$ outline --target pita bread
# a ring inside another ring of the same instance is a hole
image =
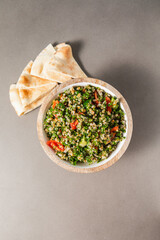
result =
[[[26,66],[23,71],[23,72],[27,72],[30,73],[31,72],[31,68],[33,64],[33,63],[32,59]]]
[[[55,84],[51,84],[53,83],[44,85],[34,88],[19,88],[19,94],[21,101],[21,102],[23,106],[24,107],[30,104],[40,97],[42,97],[49,92],[55,87]]]
[[[49,80],[40,78],[35,76],[33,78],[30,74],[33,61],[30,61],[24,69],[21,74],[18,81],[16,86],[19,90],[19,96],[23,107],[24,107],[30,104],[36,100],[37,99],[44,96],[47,93],[57,85],[57,83]]]
[[[18,117],[28,112],[41,105],[44,98],[57,84],[57,82],[64,82],[72,78],[81,77],[86,77],[86,76],[77,63],[73,57],[71,47],[67,44],[63,43],[56,46],[55,48],[50,44],[38,55],[34,62],[30,61],[24,69],[18,80],[17,84],[11,84],[9,93],[10,97],[10,100],[18,115]]]
[[[17,83],[17,87],[20,88],[34,88],[42,85],[51,84],[55,84],[55,82],[45,79],[34,76],[32,76],[30,75],[32,64],[33,66],[33,61],[30,61],[24,69],[21,74]]]
[[[24,113],[24,109],[21,102],[19,94],[19,91],[17,87],[16,89],[16,84],[12,84],[11,86],[10,84],[9,97],[10,97],[10,101],[16,112],[18,116],[20,116]]]
[[[45,96],[57,85],[57,83],[46,79],[42,79],[36,76],[32,77],[30,74],[33,61],[30,61],[24,69],[17,83],[18,84],[13,84],[10,86],[10,90],[9,92],[11,104],[12,104],[16,111],[18,116],[20,116],[28,112],[41,105]]]
[[[29,105],[25,107],[23,107],[19,94],[19,90],[16,86],[16,84],[12,84],[10,87],[9,94],[11,103],[15,110],[18,116],[21,116],[27,113],[40,106],[42,103],[47,94],[46,94],[42,97],[33,102]]]
[[[50,44],[38,55],[33,64],[31,70],[31,75],[36,76],[50,80],[60,82],[64,82],[72,78],[85,77],[87,77],[83,71],[81,69],[73,57],[72,52],[70,45],[63,43],[58,45],[55,48]]]

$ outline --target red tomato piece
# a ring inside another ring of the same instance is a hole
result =
[[[77,114],[84,115],[84,113],[82,112],[77,112],[79,113]]]
[[[116,134],[116,132],[113,132],[112,135],[111,140],[113,140]]]
[[[52,107],[54,110],[55,106],[60,102],[58,100],[53,100],[53,104]]]
[[[53,149],[53,147],[58,151],[64,151],[64,146],[59,142],[55,140],[49,140],[48,142],[47,140],[47,145]]]
[[[111,106],[108,106],[108,105],[111,101],[109,97],[106,97],[107,108],[107,112],[108,110],[111,114],[112,110]]]
[[[116,126],[112,128],[111,131],[111,132],[115,132],[118,131],[119,127],[120,126]]]
[[[106,97],[106,100],[107,104],[111,102],[110,98],[108,97]]]
[[[107,111],[109,111],[111,113],[112,112],[112,108],[108,106],[107,107]]]
[[[78,126],[78,120],[76,120],[72,123],[70,123],[70,125],[73,131],[74,129],[75,131],[77,124]]]
[[[94,93],[94,94],[96,101],[97,106],[99,103],[98,98],[98,94],[96,90]]]

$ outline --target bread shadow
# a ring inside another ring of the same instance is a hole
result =
[[[154,76],[146,69],[142,67],[138,66],[134,64],[125,63],[121,65],[116,65],[107,70],[102,70],[98,75],[99,79],[103,80],[115,87],[125,98],[129,105],[132,113],[133,119],[133,134],[131,142],[132,142],[131,146],[129,150],[139,151],[143,148],[147,148],[154,141],[155,141],[158,135],[158,131],[156,131],[156,126],[158,126],[157,108],[156,103],[155,87],[152,83],[154,82]]]
[[[66,41],[66,43],[70,45],[72,47],[73,57],[74,57],[76,61],[84,72],[88,77],[91,77],[90,73],[87,71],[82,62],[79,56],[80,56],[80,52],[83,48],[85,44],[83,40],[78,40],[74,41]],[[51,45],[55,46],[61,42],[55,42]]]

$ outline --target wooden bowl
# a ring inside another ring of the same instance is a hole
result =
[[[120,159],[121,156],[123,155],[127,148],[131,139],[132,134],[133,124],[131,112],[129,107],[126,101],[122,95],[113,87],[107,83],[103,81],[97,79],[89,78],[80,78],[76,79],[72,79],[66,82],[61,84],[54,89],[45,99],[41,107],[38,115],[37,124],[37,130],[39,139],[43,149],[51,160],[60,166],[66,169],[67,170],[79,173],[87,173],[96,172],[104,169],[107,168],[113,164]],[[101,162],[88,165],[84,163],[79,163],[75,166],[72,165],[67,161],[60,159],[54,152],[46,143],[48,139],[45,132],[44,133],[43,125],[43,121],[45,117],[46,113],[46,112],[51,105],[52,100],[56,98],[58,94],[73,86],[84,86],[89,84],[101,88],[107,92],[120,99],[120,104],[125,113],[126,127],[125,139],[122,142],[118,143],[116,150],[105,160],[101,161]]]

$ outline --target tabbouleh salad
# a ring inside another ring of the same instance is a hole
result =
[[[75,166],[79,162],[91,164],[106,159],[116,148],[118,143],[124,139],[123,135],[126,130],[126,123],[124,117],[124,113],[120,106],[119,99],[107,93],[100,88],[90,85],[85,86],[79,86],[73,87],[60,94],[52,103],[46,114],[44,121],[44,129],[47,135],[50,140],[46,142],[55,152],[57,156],[64,160],[68,161]]]

